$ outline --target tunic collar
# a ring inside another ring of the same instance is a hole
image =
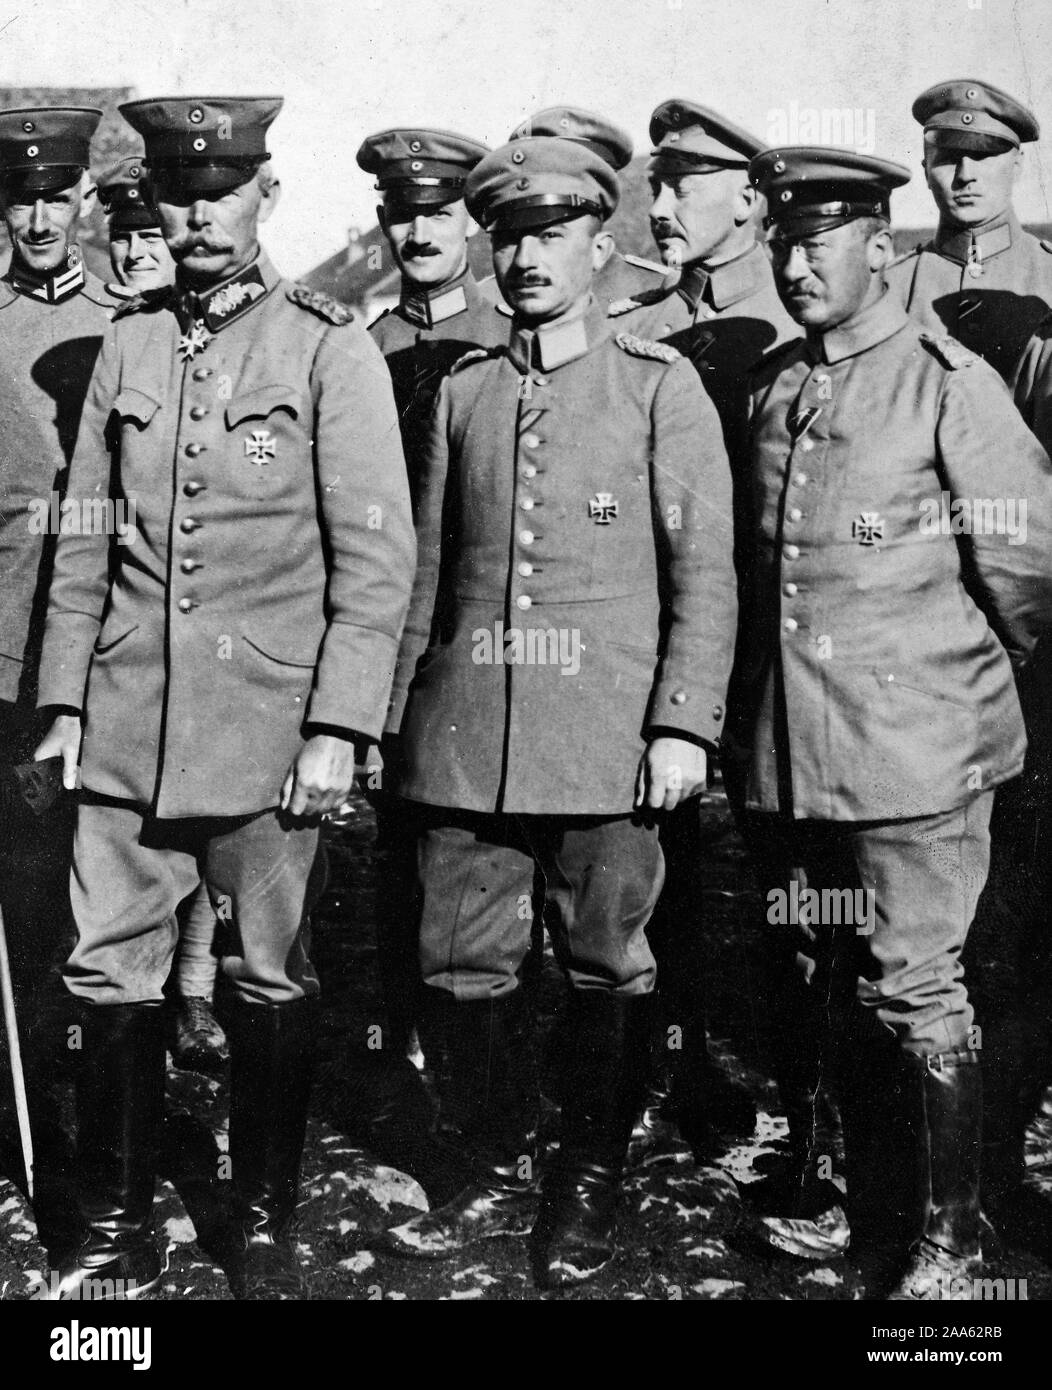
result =
[[[260,249],[254,261],[221,283],[198,292],[177,283],[176,306],[181,323],[203,322],[210,333],[217,333],[247,313],[280,282],[280,277],[264,251]]]
[[[993,223],[975,232],[968,229],[948,225],[940,226],[936,234],[934,246],[938,254],[963,265],[975,265],[981,267],[983,262],[1008,250],[1020,237],[1021,227],[1013,211],[1009,209]]]
[[[807,333],[807,342],[810,355],[814,361],[829,364],[857,355],[888,339],[910,321],[908,315],[896,297],[886,290],[879,299],[852,319],[825,332]]]
[[[508,348],[509,359],[518,370],[525,374],[532,368],[546,372],[554,370],[584,355],[611,332],[605,309],[591,296],[587,306],[578,317],[551,324],[543,324],[534,329],[513,321]]]
[[[676,289],[693,313],[703,300],[716,310],[721,311],[758,291],[763,285],[767,263],[763,249],[757,242],[746,251],[726,262],[707,268],[698,263],[688,266]]]
[[[408,321],[418,327],[428,329],[475,306],[480,298],[476,283],[470,269],[466,268],[461,274],[445,284],[430,289],[413,285],[403,281],[398,312]]]
[[[80,292],[86,282],[83,261],[78,258],[76,263],[43,276],[35,274],[13,261],[8,272],[3,278],[21,295],[49,304],[57,304]]]

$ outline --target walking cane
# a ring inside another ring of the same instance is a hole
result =
[[[2,910],[0,910],[0,994],[9,1056],[17,1119],[29,1199],[33,1197],[34,1163],[28,1104],[18,1031],[13,987]]]

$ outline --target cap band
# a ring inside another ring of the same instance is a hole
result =
[[[605,221],[605,214],[601,204],[577,194],[552,193],[535,195],[508,200],[484,212],[486,226],[491,227],[500,222],[508,223],[516,220],[535,223],[542,220],[545,211],[568,214],[573,217],[591,214]]]
[[[765,229],[779,228],[787,232],[797,231],[796,223],[811,223],[805,230],[812,231],[829,230],[857,219],[867,217],[877,217],[883,220],[890,220],[890,204],[887,199],[865,201],[853,201],[837,200],[811,205],[796,205],[791,208],[777,209],[766,217],[763,224]]]

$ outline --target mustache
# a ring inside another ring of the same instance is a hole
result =
[[[190,234],[169,245],[173,258],[180,259],[198,250],[214,254],[220,254],[232,251],[234,246],[228,241],[194,234]]]
[[[402,253],[405,258],[434,257],[441,254],[440,249],[430,244],[419,244],[412,242],[406,242],[402,249]]]
[[[520,275],[513,275],[508,278],[509,288],[515,289],[550,286],[551,282],[548,277],[535,273],[525,273]]]

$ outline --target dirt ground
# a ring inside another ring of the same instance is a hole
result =
[[[298,1239],[316,1300],[526,1300],[547,1297],[587,1300],[702,1299],[853,1300],[865,1292],[849,1257],[813,1262],[774,1255],[757,1244],[741,1188],[766,1172],[785,1132],[774,1086],[761,1066],[758,1038],[763,999],[754,984],[759,900],[721,795],[712,793],[702,809],[707,840],[703,926],[712,963],[711,1031],[715,1048],[730,1071],[749,1086],[760,1110],[756,1133],[747,1143],[718,1145],[699,1163],[681,1151],[634,1174],[626,1184],[619,1258],[592,1282],[560,1295],[540,1295],[531,1283],[524,1241],[492,1239],[448,1262],[404,1261],[371,1248],[379,1231],[427,1207],[428,1175],[421,1159],[432,1104],[427,1087],[411,1064],[394,1065],[368,1048],[369,1028],[383,1015],[379,1012],[374,927],[373,814],[362,799],[347,822],[329,831],[330,883],[315,923],[313,954],[324,986],[320,1065],[305,1154]],[[154,1220],[169,1249],[170,1272],[157,1296],[164,1300],[229,1300],[225,1275],[208,1254],[206,1233],[224,1199],[220,1158],[226,1147],[226,1083],[169,1068],[165,1143]],[[15,1181],[0,1175],[0,1297],[27,1300],[47,1268],[30,1209]],[[1026,1279],[1029,1300],[1052,1298],[1052,1269],[1030,1250],[1011,1247],[987,1262],[987,1277]],[[1048,1095],[1028,1134],[1028,1183],[1052,1199],[1052,1108]],[[548,961],[540,992],[547,1010],[558,1009],[560,982]]]

